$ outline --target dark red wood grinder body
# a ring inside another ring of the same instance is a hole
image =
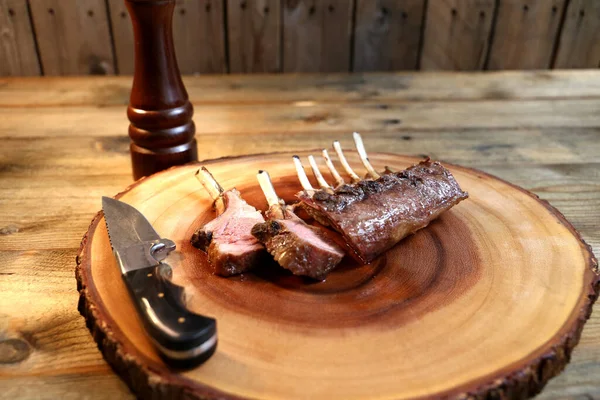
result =
[[[130,147],[134,180],[143,177],[175,165],[179,165],[197,160],[197,146],[195,138],[195,126],[192,119],[193,109],[182,81],[175,56],[172,33],[172,17],[176,0],[125,0],[132,21],[135,40],[135,67],[133,83],[127,115],[130,122],[129,133],[132,142]]]

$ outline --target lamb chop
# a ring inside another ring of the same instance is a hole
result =
[[[214,200],[218,216],[195,232],[191,239],[192,245],[206,252],[210,263],[216,275],[229,276],[242,273],[249,270],[259,263],[266,252],[263,246],[251,233],[252,227],[257,224],[265,221],[261,213],[244,201],[239,192],[235,188],[227,191],[223,189],[206,168],[204,167],[197,171],[196,176]]]
[[[290,270],[293,274],[306,276],[316,279],[323,279],[343,259],[344,251],[334,241],[327,237],[322,228],[307,225],[304,221],[295,215],[292,206],[288,206],[277,196],[267,171],[259,171],[257,177],[270,209],[266,211],[267,222],[256,224],[252,229],[252,235],[262,242],[277,262],[284,268]]]
[[[303,208],[320,223],[331,227],[343,235],[344,239],[362,261],[369,262],[396,244],[405,237],[426,226],[441,214],[468,197],[468,193],[462,191],[452,174],[438,162],[432,162],[429,158],[400,172],[392,172],[387,168],[384,174],[379,175],[370,164],[360,135],[355,133],[354,138],[360,158],[368,173],[368,177],[362,180],[351,168],[344,156],[339,142],[334,142],[334,148],[344,169],[352,179],[353,183],[346,184],[333,165],[325,149],[322,154],[336,182],[336,186],[332,187],[324,180],[319,179],[320,173],[311,160],[313,171],[321,188],[315,190],[309,182],[303,167],[299,159],[294,159],[299,179],[304,190],[297,194]]]

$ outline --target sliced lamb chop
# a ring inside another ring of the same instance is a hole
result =
[[[252,227],[258,223],[264,222],[264,218],[259,211],[249,205],[242,199],[240,194],[235,188],[227,191],[222,188],[206,168],[202,167],[195,175],[215,201],[214,205],[219,215],[194,233],[191,240],[192,245],[206,252],[210,263],[216,275],[229,276],[242,273],[251,269],[266,255],[264,247],[251,233]]]
[[[360,157],[368,172],[370,177],[351,184],[340,184],[332,191],[312,188],[299,160],[294,159],[298,175],[304,190],[297,195],[303,208],[320,223],[331,227],[341,233],[347,243],[364,262],[369,262],[396,244],[407,236],[426,226],[442,213],[468,197],[467,193],[462,191],[452,174],[438,162],[432,162],[429,158],[401,172],[391,172],[388,168],[382,176],[376,172],[370,164],[360,136],[356,132],[354,137]],[[346,172],[355,180],[357,176],[352,170],[343,155],[339,142],[334,142],[334,147]],[[328,167],[336,169],[329,160]]]
[[[266,215],[269,221],[255,225],[252,229],[252,235],[262,242],[277,262],[284,268],[290,270],[293,274],[307,276],[316,279],[323,279],[340,262],[344,255],[344,251],[319,228],[308,225],[294,214],[292,207],[286,205],[277,195],[274,189],[267,171],[259,171],[257,177],[269,205]]]

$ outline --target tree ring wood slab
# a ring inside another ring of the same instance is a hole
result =
[[[321,283],[311,283],[267,265],[257,272],[227,279],[211,275],[204,254],[188,244],[194,230],[214,217],[209,196],[193,176],[200,163],[173,168],[137,182],[116,197],[140,209],[161,235],[176,241],[178,250],[169,257],[175,283],[186,286],[189,309],[217,318],[219,339],[217,352],[206,364],[189,371],[171,371],[161,362],[144,333],[125,288],[109,244],[102,212],[96,216],[82,242],[76,273],[80,295],[79,309],[107,361],[140,398],[249,398],[284,399],[307,398],[374,399],[447,397],[454,398],[525,398],[535,394],[564,367],[596,300],[600,286],[595,257],[576,231],[557,210],[531,193],[477,170],[447,165],[471,197],[367,266],[346,260]],[[255,177],[257,169],[268,169],[280,196],[289,202],[300,189],[289,153],[240,157],[203,162],[225,188],[237,187],[249,203],[264,211],[266,204]],[[398,170],[419,161],[413,157],[373,153],[370,160],[379,171],[388,166]],[[357,171],[363,171],[355,153],[347,154]]]

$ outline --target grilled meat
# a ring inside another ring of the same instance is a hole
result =
[[[245,202],[241,197],[240,193],[235,189],[224,191],[211,175],[203,166],[196,175],[215,200],[218,217],[208,223],[194,233],[191,240],[192,245],[206,252],[215,274],[223,276],[229,276],[241,273],[249,270],[259,263],[266,254],[264,247],[251,233],[252,227],[258,223],[263,223],[264,219],[260,212]]]
[[[292,208],[283,204],[276,194],[269,177],[267,171],[260,171],[258,175],[259,182],[270,206],[267,212],[267,222],[256,224],[252,229],[252,235],[262,242],[277,262],[284,268],[289,270],[296,275],[307,276],[316,279],[323,279],[340,262],[344,255],[344,251],[322,231],[324,229],[308,225],[294,214]]]
[[[433,162],[428,159],[401,172],[384,174],[375,179],[364,179],[352,184],[343,184],[333,190],[305,190],[297,195],[302,205],[308,213],[320,223],[331,227],[342,234],[347,243],[364,262],[369,262],[396,244],[408,235],[426,226],[442,213],[468,197],[467,193],[462,191],[452,174],[438,162]]]

